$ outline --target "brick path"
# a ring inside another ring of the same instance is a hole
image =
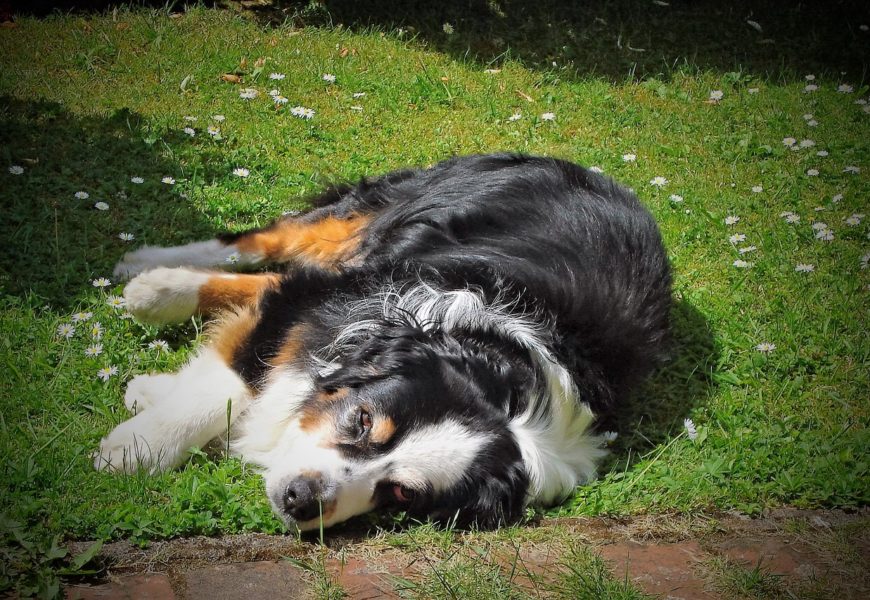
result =
[[[514,584],[523,587],[534,579],[533,574],[553,579],[560,573],[562,554],[539,530],[551,528],[554,540],[587,546],[600,555],[618,580],[626,579],[645,592],[666,599],[724,600],[733,594],[716,582],[721,569],[761,569],[775,579],[788,595],[800,598],[819,588],[828,592],[816,597],[870,598],[870,577],[866,568],[870,554],[870,509],[850,514],[837,511],[802,511],[782,509],[756,521],[738,517],[700,518],[656,516],[627,519],[552,519],[528,527],[535,540],[505,549],[505,556],[514,551],[529,575],[516,577]],[[247,600],[318,597],[316,587],[325,581],[337,586],[351,599],[399,598],[394,586],[397,576],[411,581],[420,574],[425,554],[374,545],[364,535],[340,532],[328,539],[326,547],[287,536],[244,535],[217,539],[197,538],[155,543],[145,550],[123,542],[105,545],[100,558],[109,566],[107,580],[90,584],[70,583],[64,588],[68,600],[114,599]],[[72,544],[74,553],[88,544]]]

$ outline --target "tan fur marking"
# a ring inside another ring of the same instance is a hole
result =
[[[211,277],[199,290],[199,312],[206,314],[211,314],[230,307],[240,307],[254,305],[264,292],[277,286],[280,279],[278,275],[270,274],[241,274],[239,275],[219,275]]]
[[[389,417],[385,416],[380,418],[375,418],[375,422],[369,434],[371,442],[377,444],[385,444],[392,438],[396,431],[396,427],[395,422]]]
[[[303,410],[299,422],[299,427],[303,432],[312,433],[319,430],[324,427],[327,422],[326,414],[320,411],[308,407]]]
[[[270,363],[274,366],[278,366],[290,364],[296,361],[302,352],[304,335],[307,328],[305,325],[297,325],[290,328],[285,337],[277,354],[271,359]]]
[[[248,337],[256,325],[260,316],[254,307],[246,307],[225,316],[210,327],[211,344],[219,354],[228,364],[232,364],[235,353]]]
[[[266,230],[242,237],[235,242],[235,246],[243,253],[250,253],[262,256],[268,261],[285,261],[297,259],[323,267],[332,268],[349,258],[359,246],[361,239],[359,232],[370,222],[370,217],[354,215],[346,219],[341,219],[332,216],[326,217],[315,223],[301,223],[297,221],[280,221]]]

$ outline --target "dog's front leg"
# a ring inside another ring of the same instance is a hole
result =
[[[238,375],[214,348],[206,348],[174,376],[174,385],[162,388],[161,393],[168,394],[142,412],[119,425],[102,440],[94,458],[94,467],[99,470],[131,473],[144,468],[153,472],[180,466],[188,457],[188,450],[193,447],[199,448],[226,431],[230,422],[248,407],[251,397],[249,389]]]

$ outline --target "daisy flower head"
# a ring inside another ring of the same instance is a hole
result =
[[[169,350],[169,344],[164,340],[160,339],[156,339],[148,343],[148,348],[154,350],[158,352],[165,352]]]
[[[89,198],[89,193],[88,193],[84,191],[77,191],[74,195],[75,198],[82,200]]]
[[[250,172],[247,168],[239,167],[238,167],[234,169],[232,173],[236,176],[240,177],[245,178],[249,176]]]
[[[811,228],[817,231],[827,229],[829,229],[829,227],[825,222],[817,221],[812,224]]]
[[[802,263],[798,263],[794,269],[795,272],[804,273],[809,273],[814,271],[815,269],[814,265],[810,264]]]
[[[312,119],[316,112],[312,109],[301,106],[298,106],[291,108],[290,113],[298,118],[309,120]]]
[[[270,73],[269,78],[269,79],[274,80],[281,80],[285,79],[286,75],[282,73],[272,72],[274,73]]]
[[[197,118],[199,117],[186,115],[186,116],[183,117],[184,120],[190,122],[195,122],[199,119]]]
[[[268,92],[268,95],[274,98],[280,95],[280,91],[277,89],[273,89]]]
[[[661,176],[657,176],[650,180],[650,185],[661,188],[668,184],[668,180]]]
[[[443,32],[448,35],[452,35],[455,31],[455,30],[451,23],[447,22],[445,22],[442,27]]]
[[[126,307],[126,301],[123,297],[111,295],[107,298],[106,303],[111,307],[117,309]]]
[[[843,171],[844,173],[859,174],[861,171],[860,167],[852,165],[847,165],[849,166],[844,167]]]
[[[16,175],[20,175],[24,173],[24,169],[22,166],[18,165],[13,165],[8,168],[8,172],[11,174]]]
[[[625,162],[635,162],[637,158],[635,154],[631,153],[627,153],[627,154],[622,155],[622,160]]]
[[[176,181],[173,177],[169,176],[166,176],[161,179],[162,184],[163,183],[169,185],[173,185],[177,182]]]
[[[235,251],[228,255],[225,260],[227,263],[234,264],[238,263],[241,257],[240,253],[237,251]]]
[[[806,175],[812,177],[818,176],[820,174],[819,173],[818,169],[813,168],[806,170]]]
[[[62,338],[69,339],[74,335],[76,330],[74,325],[67,323],[65,323],[58,326],[57,331],[57,336]]]
[[[618,433],[614,431],[604,431],[601,436],[603,441],[606,445],[611,445],[618,437]]]
[[[113,365],[105,367],[98,370],[97,377],[106,383],[112,376],[115,376],[118,372],[118,367]]]
[[[514,122],[517,121],[522,118],[522,113],[518,112],[514,112],[507,120],[510,122]]]
[[[741,233],[737,233],[730,236],[729,237],[729,242],[732,244],[736,244],[742,242],[746,240],[746,235]]]
[[[751,191],[755,193],[761,193],[763,190],[763,186],[761,185],[754,185],[756,186],[752,186]]]
[[[289,99],[283,96],[280,95],[273,98],[273,99],[276,105],[285,105],[289,103]]]
[[[740,217],[738,216],[730,215],[725,217],[724,221],[725,225],[731,226],[739,222],[740,221]]]
[[[222,122],[225,120],[225,116],[220,114],[216,114],[218,115],[214,115],[211,117],[214,121],[218,122]]]
[[[852,85],[847,84],[843,83],[845,84],[840,84],[837,89],[837,92],[842,93],[851,93],[855,90],[854,89]]]
[[[335,83],[336,81],[336,76],[333,74],[327,73],[322,75],[322,80],[328,83]]]
[[[140,184],[144,183],[144,179],[142,177],[136,176],[132,176],[134,177],[131,177],[130,181],[135,184]]]
[[[101,211],[105,211],[109,209],[109,205],[105,202],[100,201],[94,204],[94,208]]]
[[[212,124],[207,127],[207,132],[210,136],[214,137],[218,137],[220,134],[220,128],[217,126]]]
[[[738,249],[739,254],[741,254],[741,255],[756,251],[757,247],[753,245],[749,245],[751,246],[742,247]]]
[[[866,214],[860,213],[854,213],[848,217],[844,219],[845,223],[850,226],[858,226],[861,222],[865,215]]]
[[[681,203],[685,200],[684,199],[681,195],[676,194],[672,194],[669,196],[669,200],[674,203]]]
[[[92,280],[92,284],[94,287],[103,288],[107,287],[111,285],[111,281],[108,278],[102,277]]]
[[[100,322],[95,322],[91,324],[89,331],[93,339],[98,340],[102,338],[104,331],[103,327]]]
[[[691,418],[685,418],[684,421],[684,427],[686,431],[687,437],[691,440],[695,440],[698,434],[697,433],[696,427]]]
[[[194,137],[196,133],[194,129],[191,127],[185,127],[183,130],[184,133],[191,137]]]
[[[366,96],[366,93],[364,92],[356,92],[352,94],[352,96],[354,99],[358,99]]]
[[[821,229],[816,232],[815,236],[817,240],[824,241],[831,241],[835,238],[834,233],[831,229]]]
[[[71,318],[72,322],[75,323],[84,322],[88,320],[93,317],[93,312],[78,312],[73,314]]]
[[[743,269],[744,268],[750,268],[753,264],[741,259],[738,259],[733,261],[732,266]]]
[[[801,148],[807,148],[815,146],[815,141],[811,139],[804,139],[800,141],[799,146]]]
[[[802,118],[806,121],[812,120],[814,117],[814,115],[810,113],[804,113],[806,114],[802,115]]]
[[[713,90],[710,92],[709,99],[710,101],[715,103],[718,102],[724,97],[724,93],[720,90]]]
[[[251,100],[257,97],[259,93],[256,89],[250,88],[244,88],[240,90],[239,95],[240,98],[246,100]]]
[[[809,84],[805,86],[804,91],[806,93],[810,93],[814,92],[818,90],[818,86],[814,84]]]
[[[860,268],[863,269],[867,269],[870,264],[870,252],[869,252],[865,254],[860,258]]]
[[[102,344],[97,343],[87,347],[84,352],[86,356],[90,357],[94,357],[98,356],[103,353],[103,348]]]
[[[794,146],[797,142],[797,140],[793,137],[786,137],[784,138],[783,138],[782,142],[785,146],[790,147]]]
[[[828,151],[824,150],[820,150],[816,152],[816,155],[820,157],[826,157],[829,155]]]
[[[760,89],[761,88],[748,88],[747,92],[750,94],[755,94],[759,93]]]
[[[818,126],[818,121],[814,119],[809,119],[806,124],[810,127],[814,127]]]
[[[813,74],[809,74],[805,75],[805,80],[808,81],[814,81],[815,79],[815,75]]]
[[[843,198],[844,197],[842,193],[838,193],[831,198],[831,202],[834,203],[839,203]]]
[[[772,343],[767,342],[763,342],[755,345],[755,350],[762,353],[771,353],[776,349],[776,345]]]
[[[541,115],[541,120],[546,121],[554,121],[556,116],[554,113],[550,112],[546,112]]]
[[[135,238],[134,234],[126,232],[122,232],[118,234],[118,238],[123,241],[128,242],[132,242]]]

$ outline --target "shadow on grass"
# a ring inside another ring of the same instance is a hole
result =
[[[390,32],[402,27],[406,38],[414,37],[455,58],[496,66],[507,58],[518,59],[528,67],[553,73],[556,77],[601,76],[618,82],[630,77],[666,76],[686,64],[701,70],[738,71],[757,76],[800,78],[809,73],[826,74],[836,80],[844,70],[853,84],[866,79],[870,62],[870,31],[860,30],[860,24],[870,25],[870,3],[858,1],[802,2],[737,0],[729,3],[712,0],[654,2],[650,0],[590,0],[582,2],[560,2],[556,0],[462,0],[393,2],[389,1],[325,0],[321,2],[266,0],[254,3],[225,0],[220,4],[245,8],[261,20],[308,25],[341,24],[355,31],[373,27]]]
[[[5,244],[0,256],[0,289],[15,295],[31,293],[63,310],[74,304],[79,293],[96,277],[111,277],[112,268],[124,252],[144,244],[173,244],[211,236],[211,229],[175,187],[160,182],[164,175],[182,179],[183,168],[174,160],[167,158],[158,142],[146,143],[142,117],[122,108],[108,117],[74,115],[57,103],[41,101],[29,102],[0,96],[0,153],[5,167],[14,163],[25,168],[19,177],[4,173],[0,202],[4,217],[0,223],[0,234]],[[127,243],[118,237],[121,232],[133,233],[135,240]],[[109,204],[108,210],[96,210],[97,201]],[[141,185],[131,182],[133,176],[143,178]],[[75,197],[80,190],[89,194],[87,198]]]

